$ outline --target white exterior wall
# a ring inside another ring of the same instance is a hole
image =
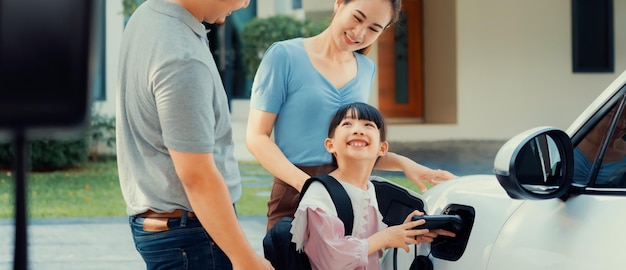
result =
[[[303,19],[304,17],[303,10],[299,9],[294,11],[292,8],[292,0],[257,0],[257,17],[263,18],[272,16],[276,14],[289,14],[297,18]]]
[[[110,1],[106,1],[106,84],[106,100],[103,102],[94,102],[94,108],[101,114],[111,116],[115,115],[115,88],[117,76],[119,52],[121,39],[123,28],[122,1]]]
[[[275,0],[257,0],[257,17],[263,18],[271,16],[276,12],[274,10]]]
[[[456,0],[456,58],[458,120],[456,124],[442,124],[392,125],[389,130],[389,139],[393,141],[423,141],[453,139],[507,139],[522,131],[536,126],[549,125],[565,129],[582,112],[595,96],[607,87],[626,67],[626,0],[614,0],[614,23],[615,73],[572,73],[571,9],[569,0],[537,0],[515,1],[487,0]]]
[[[302,5],[303,9],[307,12],[332,12],[334,4],[336,0],[302,0]]]

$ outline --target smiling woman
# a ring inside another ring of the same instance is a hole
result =
[[[317,174],[327,173],[332,169],[331,156],[324,148],[323,144],[329,122],[334,112],[342,105],[354,102],[369,102],[376,66],[365,54],[386,28],[397,21],[401,7],[401,0],[335,0],[334,5],[334,16],[329,26],[319,34],[308,38],[297,38],[273,43],[265,52],[255,76],[252,88],[246,138],[248,149],[275,178],[268,206],[268,229],[283,217],[293,216],[299,192],[306,179]],[[455,177],[447,171],[436,171],[418,164],[407,158],[390,152],[377,163],[376,170],[402,171],[422,190],[427,189],[422,182],[434,179],[449,179]]]

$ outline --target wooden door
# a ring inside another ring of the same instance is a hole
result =
[[[379,108],[385,117],[423,119],[423,72],[422,25],[422,0],[403,0],[400,21],[382,34],[378,41]]]

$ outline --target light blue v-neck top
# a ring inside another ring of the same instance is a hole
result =
[[[277,145],[290,161],[295,165],[314,166],[330,163],[332,159],[329,153],[325,150],[324,143],[331,117],[341,105],[353,102],[368,102],[376,69],[375,64],[367,57],[358,53],[354,53],[358,66],[357,76],[338,89],[316,70],[310,61],[304,48],[302,37],[272,44],[265,53],[255,76],[251,96],[251,108],[278,114],[274,128],[274,138]]]

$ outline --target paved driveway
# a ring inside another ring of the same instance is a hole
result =
[[[127,218],[121,217],[113,218],[75,218],[53,219],[31,219],[28,232],[29,244],[29,269],[38,270],[70,270],[101,269],[105,270],[145,269],[145,265],[134,247],[129,228]],[[14,229],[13,220],[0,220],[0,269],[13,269]],[[266,223],[266,216],[241,216],[239,219],[245,233],[256,252],[262,255],[262,239],[264,235]]]

